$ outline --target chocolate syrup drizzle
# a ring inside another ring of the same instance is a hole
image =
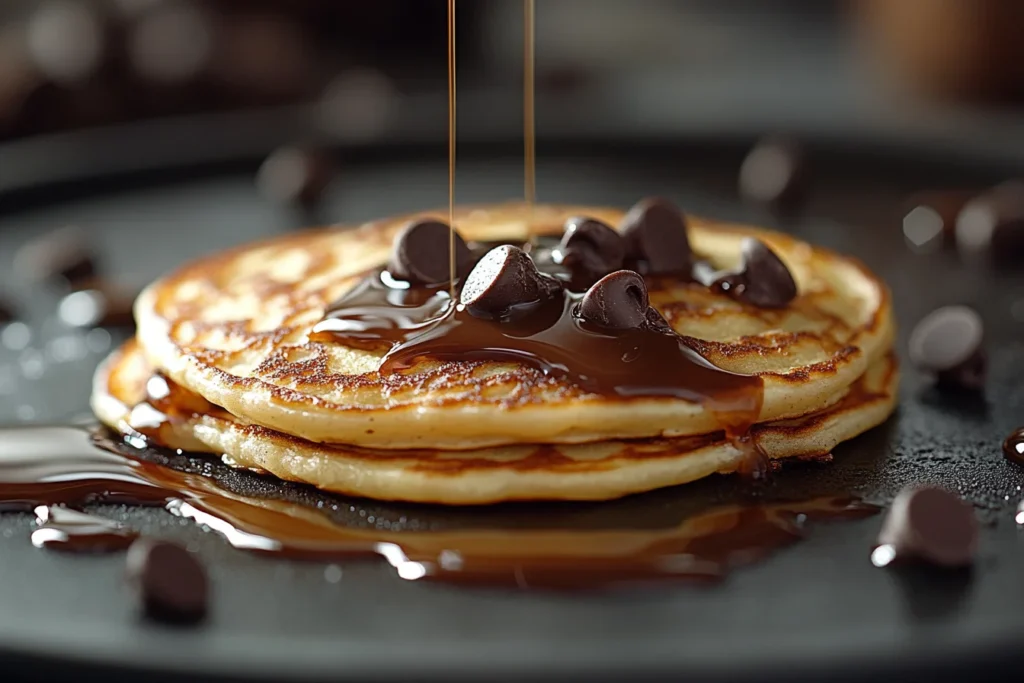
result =
[[[189,458],[137,442],[133,445],[108,432],[69,427],[9,428],[0,437],[0,510],[36,511],[47,516],[33,534],[33,543],[42,547],[91,552],[118,550],[131,542],[135,533],[114,522],[66,509],[97,503],[158,506],[221,534],[235,549],[296,559],[335,562],[353,559],[382,558],[405,580],[427,579],[524,587],[593,588],[626,582],[660,580],[711,580],[721,578],[731,569],[755,561],[803,538],[806,520],[861,519],[878,511],[852,498],[821,498],[803,502],[724,507],[707,511],[660,528],[642,529],[616,527],[572,528],[574,515],[516,513],[502,525],[487,526],[492,510],[438,511],[428,506],[407,506],[409,517],[445,516],[445,529],[424,531],[366,528],[337,522],[325,511],[354,503],[289,484],[274,484],[254,474],[231,471],[206,459]]]
[[[540,271],[562,280],[566,285],[561,296],[542,304],[515,321],[496,322],[475,317],[451,299],[446,285],[423,286],[395,280],[384,269],[368,274],[354,290],[332,305],[310,336],[312,341],[335,342],[358,348],[387,351],[380,368],[381,373],[404,372],[422,359],[472,361],[508,361],[530,367],[552,376],[564,377],[587,392],[622,397],[672,397],[703,404],[714,413],[731,438],[739,441],[760,415],[764,385],[760,377],[733,373],[717,367],[699,355],[652,310],[650,324],[630,330],[609,330],[583,321],[576,312],[582,297],[579,275],[561,265],[557,250],[548,239],[523,245]],[[477,259],[497,244],[474,245]],[[649,279],[649,287],[663,286],[662,279]]]

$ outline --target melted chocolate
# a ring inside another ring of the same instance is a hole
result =
[[[384,358],[380,372],[397,372],[407,369],[423,357],[445,361],[512,361],[540,370],[546,374],[565,377],[585,391],[622,397],[667,396],[703,403],[718,415],[723,425],[741,433],[755,421],[761,409],[762,381],[759,377],[734,374],[716,367],[687,346],[681,337],[670,331],[649,326],[612,330],[583,322],[577,315],[581,295],[566,292],[540,304],[526,316],[500,323],[480,319],[461,309],[452,310],[414,338],[393,348]]]
[[[403,578],[506,584],[522,587],[595,587],[626,581],[650,580],[717,579],[735,567],[757,560],[802,538],[805,520],[860,519],[878,511],[851,498],[826,498],[794,503],[730,507],[710,510],[661,529],[565,529],[549,520],[544,528],[455,528],[442,531],[392,531],[340,525],[318,508],[272,497],[281,493],[267,490],[267,480],[247,475],[263,485],[263,495],[241,494],[224,487],[216,478],[155,463],[162,451],[136,448],[106,434],[68,427],[7,429],[0,439],[0,506],[7,510],[30,510],[39,505],[80,505],[92,502],[156,504],[220,533],[232,546],[244,550],[309,560],[334,561],[371,557],[383,558]],[[96,549],[76,542],[61,547],[71,550]],[[97,523],[98,531],[111,528]]]
[[[346,345],[366,350],[384,350],[413,338],[452,306],[447,282],[437,285],[413,285],[407,282],[395,280],[385,271],[381,270],[368,275],[351,291],[334,304],[323,320],[314,327],[309,339],[315,341],[330,341],[344,338]]]
[[[31,541],[35,547],[83,553],[105,553],[126,550],[139,535],[118,522],[64,507],[40,505],[35,510],[38,528],[31,533]]]
[[[1002,445],[1002,450],[1005,458],[1009,461],[1019,465],[1024,465],[1024,426],[1013,431],[1004,441]]]
[[[559,259],[556,239],[537,238],[523,246],[541,272],[557,278],[567,285],[564,293],[514,322],[498,323],[477,318],[453,304],[445,285],[426,287],[395,281],[383,270],[369,274],[353,291],[334,304],[309,336],[314,341],[342,343],[359,349],[389,350],[380,369],[382,373],[402,372],[423,357],[441,360],[517,362],[553,376],[564,377],[587,392],[624,397],[672,397],[700,403],[714,412],[731,437],[739,437],[756,421],[761,409],[763,382],[759,377],[735,374],[718,368],[687,346],[684,340],[664,324],[614,331],[581,322],[577,310],[585,288],[573,285],[582,279]],[[500,243],[473,244],[477,258]],[[763,459],[749,448],[754,470],[763,470]],[[650,283],[657,288],[665,284],[659,281]]]

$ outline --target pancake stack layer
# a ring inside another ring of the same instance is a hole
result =
[[[97,416],[111,428],[172,448],[223,455],[227,462],[333,491],[379,499],[462,505],[537,499],[603,500],[748,468],[757,453],[770,458],[827,456],[836,445],[884,421],[894,409],[898,372],[892,349],[894,326],[887,287],[858,262],[776,233],[682,216],[664,201],[646,201],[628,213],[608,208],[505,205],[464,209],[456,214],[456,282],[449,282],[447,230],[435,213],[289,235],[197,260],[147,287],[135,305],[138,334],[97,370],[92,403]]]

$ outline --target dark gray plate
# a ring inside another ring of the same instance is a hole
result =
[[[850,156],[826,151],[813,156],[817,188],[805,219],[781,222],[786,230],[862,258],[891,283],[902,332],[934,306],[956,302],[976,305],[986,320],[992,377],[984,397],[941,396],[910,368],[905,368],[899,414],[882,427],[838,449],[832,465],[793,465],[757,490],[734,478],[720,478],[605,505],[507,507],[473,514],[349,501],[360,524],[409,520],[514,524],[542,518],[553,524],[651,524],[680,519],[705,506],[742,497],[788,497],[852,491],[883,503],[904,484],[924,482],[949,486],[976,504],[985,522],[980,559],[972,573],[899,572],[874,569],[867,558],[880,520],[816,525],[805,542],[734,574],[715,588],[675,587],[586,595],[455,587],[402,581],[376,562],[344,564],[339,582],[327,581],[323,566],[251,557],[161,511],[110,510],[147,531],[195,545],[209,565],[215,586],[212,620],[199,630],[172,630],[140,622],[120,582],[123,558],[64,556],[31,548],[27,515],[0,516],[0,663],[5,676],[145,678],[213,676],[282,680],[389,680],[517,677],[671,679],[722,681],[968,675],[979,680],[1023,659],[1018,640],[1024,629],[1024,547],[1012,519],[1024,476],[999,454],[1002,437],[1024,422],[1024,277],[968,268],[950,254],[911,255],[898,229],[898,199],[912,187],[953,182],[978,185],[994,180],[972,168],[919,168],[897,158]],[[110,272],[144,282],[192,255],[275,232],[306,220],[263,203],[246,173],[207,177],[27,206],[0,219],[0,272],[7,272],[14,246],[32,232],[70,221],[93,232]],[[629,204],[645,194],[667,194],[692,211],[725,218],[773,222],[739,205],[732,193],[737,149],[666,148],[670,155],[543,158],[538,185],[542,200]],[[443,160],[351,166],[333,189],[323,213],[328,219],[355,220],[445,203],[447,179]],[[0,350],[0,377],[14,382],[0,399],[0,420],[69,420],[85,411],[90,369],[102,355],[104,338],[94,339],[83,359],[63,362],[46,360],[52,329],[33,343],[46,363],[41,378],[24,377],[25,351]],[[468,156],[460,165],[458,197],[463,202],[499,200],[521,193],[521,169],[514,159],[479,160]]]

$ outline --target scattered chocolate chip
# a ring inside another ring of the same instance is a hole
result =
[[[588,217],[574,217],[567,221],[562,239],[556,250],[561,264],[572,273],[574,281],[585,282],[588,286],[603,276],[621,268],[625,253],[625,244],[621,235],[603,222]]]
[[[272,201],[309,208],[319,203],[324,193],[334,179],[335,167],[329,155],[322,151],[291,146],[287,146],[274,151],[262,164],[257,174],[256,183],[261,192]]]
[[[1024,181],[1009,181],[995,187],[967,203],[956,220],[956,243],[959,251],[967,259],[988,259],[998,263],[1019,264],[1024,255]]]
[[[454,238],[456,269],[457,277],[464,276],[473,265],[473,254],[457,231],[452,235],[448,225],[438,220],[424,219],[410,222],[396,237],[387,269],[394,277],[417,284],[438,284],[450,281],[450,241]]]
[[[586,67],[574,64],[562,64],[564,65],[548,66],[537,71],[536,78],[537,91],[553,95],[570,95],[579,92],[585,88],[592,79],[591,74]]]
[[[1020,427],[1013,432],[1003,441],[1002,448],[1004,456],[1007,460],[1019,465],[1024,465],[1024,427]]]
[[[872,555],[872,562],[878,566],[885,566],[895,559],[916,559],[947,567],[963,567],[971,564],[977,547],[978,529],[973,507],[951,492],[938,487],[905,488],[894,500],[878,537],[879,546]]]
[[[739,176],[739,187],[741,195],[746,199],[779,210],[790,210],[796,208],[804,194],[805,164],[802,150],[794,141],[781,138],[765,138],[756,144],[742,163]]]
[[[4,300],[0,300],[0,325],[14,321],[16,317],[13,307]]]
[[[741,259],[743,279],[743,287],[737,290],[737,295],[740,299],[764,308],[782,308],[789,304],[797,295],[797,285],[785,263],[763,242],[754,238],[745,238],[741,244]]]
[[[382,71],[372,68],[357,68],[344,71],[335,76],[324,89],[319,100],[317,110],[320,126],[334,138],[342,142],[365,142],[374,140],[387,131],[400,102],[400,95],[392,79]]]
[[[983,345],[984,327],[980,316],[973,309],[963,306],[949,306],[935,310],[920,321],[912,331],[909,341],[909,354],[911,362],[921,371],[935,375],[939,385],[946,388],[983,389],[987,362]]]
[[[28,282],[33,284],[62,280],[74,290],[97,275],[97,269],[93,254],[84,231],[76,226],[68,226],[43,235],[25,244],[17,253],[15,259],[15,270],[18,276]]]
[[[929,252],[955,243],[955,228],[957,217],[973,196],[972,192],[960,190],[932,191],[914,194],[904,202],[904,214],[902,222],[902,229],[906,242],[911,249],[918,252]]]
[[[193,623],[203,619],[208,609],[208,581],[204,567],[194,555],[175,543],[140,538],[129,548],[126,560],[126,571],[128,582],[137,592],[138,598],[146,616],[156,620],[175,623]]]
[[[527,254],[517,247],[505,245],[493,249],[483,256],[466,278],[460,301],[472,315],[490,319],[503,318],[516,306],[538,302],[554,294],[560,286],[555,279],[541,275]]]
[[[644,261],[646,274],[669,274],[689,271],[692,253],[688,239],[686,221],[681,211],[668,200],[657,198],[648,198],[636,204],[625,216],[620,229],[630,256]]]
[[[634,271],[620,270],[603,277],[588,290],[580,305],[579,315],[586,322],[612,329],[630,329],[639,327],[645,323],[649,304],[647,288],[642,277]]]
[[[178,84],[192,82],[202,73],[209,63],[215,39],[213,23],[204,8],[187,0],[177,0],[173,2],[158,3],[147,11],[142,13],[133,24],[127,37],[127,51],[133,70],[148,81],[164,84]]]
[[[91,282],[79,289],[66,295],[58,304],[58,317],[66,326],[83,328],[96,327],[122,327],[126,328],[134,326],[133,307],[136,291],[125,288],[120,288],[103,282]]]
[[[221,23],[210,62],[210,75],[222,90],[255,102],[278,102],[299,96],[310,96],[314,94],[314,85],[319,79],[321,65],[312,49],[315,45],[306,26],[292,19],[273,12],[258,11],[234,13],[230,21]]]
[[[27,42],[35,67],[48,78],[62,85],[77,85],[86,81],[99,71],[106,57],[107,45],[107,26],[104,18],[93,4],[74,0],[59,0],[42,4],[29,18],[27,28]]]

